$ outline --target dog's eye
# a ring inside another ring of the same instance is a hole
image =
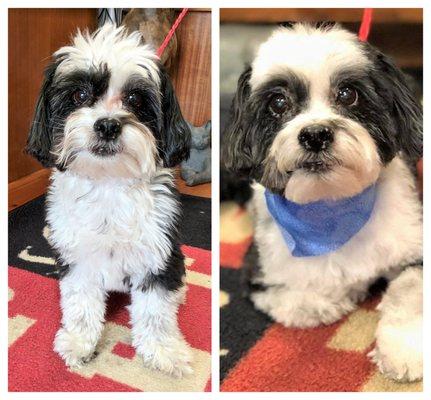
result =
[[[138,92],[131,92],[126,96],[126,100],[125,98],[127,104],[133,107],[138,108],[142,107],[143,103],[143,96]]]
[[[358,94],[356,90],[350,87],[344,87],[340,89],[339,88],[336,99],[337,103],[341,104],[345,106],[350,106],[356,103],[356,102],[358,98]]]
[[[277,115],[282,115],[286,110],[288,106],[288,102],[285,96],[281,94],[275,94],[271,99],[269,103],[269,107],[272,112]]]
[[[82,104],[86,101],[87,101],[90,96],[88,91],[85,89],[77,89],[73,94],[73,99],[74,103],[78,105]]]

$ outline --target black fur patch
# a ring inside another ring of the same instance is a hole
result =
[[[246,253],[244,257],[243,265],[241,269],[242,274],[241,277],[241,287],[243,291],[242,295],[245,297],[249,297],[253,292],[265,291],[268,287],[258,282],[262,274],[260,265],[259,254],[256,244],[252,242]]]
[[[151,130],[155,136],[157,141],[160,142],[160,134],[162,123],[162,115],[160,94],[158,89],[153,82],[138,75],[133,75],[128,80],[122,90],[124,99],[126,99],[129,94],[137,92],[142,97],[143,101],[142,106],[138,108],[135,106],[129,105],[125,101],[126,108],[135,115],[137,119]]]
[[[422,108],[417,101],[404,73],[397,67],[392,60],[370,45],[365,45],[368,49],[368,53],[373,62],[376,67],[370,72],[370,76],[376,88],[376,93],[379,95],[380,99],[388,104],[390,117],[393,121],[392,129],[385,132],[385,137],[395,138],[396,146],[396,151],[402,151],[409,160],[415,163],[423,154],[423,121]]]
[[[155,287],[161,287],[169,291],[177,290],[184,285],[183,278],[185,274],[184,257],[180,249],[178,244],[176,244],[171,253],[165,265],[165,269],[157,275],[152,273],[148,274],[144,281],[140,284],[138,288],[143,291],[151,290]]]
[[[244,119],[245,117],[246,105],[250,96],[251,89],[249,82],[252,72],[252,68],[248,66],[238,79],[237,90],[231,106],[229,120],[222,137],[221,148],[221,162],[226,170],[235,173],[248,177],[253,164],[250,148],[245,146],[247,133]]]
[[[132,287],[131,278],[128,274],[122,281],[124,285],[128,287],[130,290]]]
[[[35,158],[45,167],[50,167],[55,166],[50,152],[52,147],[52,115],[49,103],[49,92],[54,78],[55,72],[59,62],[55,62],[47,67],[43,84],[36,104],[35,111],[26,146],[26,152]],[[61,122],[60,126],[63,126],[63,122]]]
[[[189,157],[191,134],[190,130],[182,115],[181,110],[169,77],[163,66],[159,64],[161,83],[161,87],[157,88],[154,83],[137,75],[130,77],[123,89],[123,98],[127,99],[127,94],[135,92],[139,93],[143,99],[143,103],[139,108],[125,105],[137,118],[140,122],[146,125],[152,132],[156,139],[159,157],[163,162],[165,167],[173,167]]]
[[[337,25],[335,21],[318,21],[313,24],[310,24],[310,26],[314,26],[316,29],[325,30],[329,30],[333,28],[333,27]],[[278,26],[290,29],[294,28],[298,21],[283,21],[278,23]]]
[[[368,291],[368,295],[369,297],[373,297],[379,295],[380,295],[386,291],[388,285],[388,281],[385,277],[380,277],[369,286]]]
[[[289,21],[282,21],[277,23],[278,26],[281,27],[288,29],[292,29],[295,25],[298,22],[296,21],[291,21],[287,20]]]
[[[391,63],[388,58],[370,47],[369,54],[373,61],[373,67],[362,70],[358,69],[341,71],[331,78],[331,88],[334,93],[343,86],[348,86],[356,89],[358,96],[357,102],[354,106],[345,107],[334,105],[337,113],[355,121],[363,125],[373,138],[378,149],[380,158],[384,164],[390,162],[398,152],[402,151],[411,158],[417,159],[422,153],[422,113],[402,72]]]
[[[223,167],[220,171],[220,201],[228,201],[232,200],[243,206],[249,201],[252,195],[252,191],[249,179],[244,179],[238,178],[235,174],[228,172]]]
[[[238,82],[237,92],[232,104],[232,110],[230,120],[223,136],[222,151],[222,162],[228,170],[235,171],[255,179],[260,180],[264,174],[265,165],[263,164],[274,138],[284,124],[295,117],[306,107],[308,100],[308,84],[299,77],[289,70],[275,76],[261,85],[252,93],[249,84],[251,73],[251,68],[247,68],[241,76]],[[289,106],[285,113],[281,116],[274,115],[269,108],[269,103],[276,94],[284,94]]]
[[[51,153],[53,146],[61,139],[64,132],[64,126],[66,118],[74,111],[79,108],[85,106],[90,106],[101,96],[105,93],[108,87],[110,78],[110,73],[105,64],[87,71],[77,70],[69,74],[63,76],[55,77],[56,69],[61,61],[56,61],[48,67],[45,73],[45,79],[37,102],[34,119],[32,125],[26,147],[28,153],[36,158],[44,167],[55,167],[63,170],[68,166],[62,165],[56,165]],[[73,94],[79,89],[85,89],[90,95],[87,101],[79,105],[75,104],[73,98]]]
[[[184,160],[188,159],[190,152],[191,133],[189,127],[184,119],[170,79],[163,66],[159,65],[160,70],[162,102],[161,106],[162,114],[162,124],[159,139],[158,137],[159,151],[165,167],[174,167]]]
[[[61,279],[63,278],[69,273],[70,267],[68,264],[64,264],[59,258],[60,257],[56,257],[55,271],[57,275],[58,278]]]
[[[391,116],[390,106],[385,100],[381,98],[377,88],[368,69],[364,70],[359,70],[347,70],[341,71],[331,78],[331,88],[334,94],[334,99],[338,89],[347,86],[355,89],[358,94],[358,99],[355,105],[345,107],[334,104],[336,113],[355,121],[366,128],[376,143],[382,163],[388,163],[394,156],[397,148],[395,135],[391,134],[394,130],[394,122]]]
[[[178,215],[172,219],[170,227],[167,227],[165,233],[171,244],[171,252],[165,263],[164,269],[158,274],[149,273],[145,278],[137,287],[143,291],[145,291],[156,287],[161,287],[169,291],[178,290],[183,284],[183,277],[185,273],[184,256],[180,249],[180,242],[179,226],[182,215]],[[169,185],[168,187],[169,191],[160,192],[159,196],[169,196],[174,198],[178,198],[178,192],[174,185]],[[153,192],[157,195],[157,190]]]

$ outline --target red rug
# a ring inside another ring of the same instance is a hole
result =
[[[21,269],[9,267],[9,391],[205,391],[209,391],[211,366],[210,358],[211,332],[210,251],[190,246],[183,246],[183,251],[186,256],[188,289],[186,303],[180,307],[179,318],[180,329],[193,350],[194,358],[192,366],[195,372],[192,376],[182,379],[171,378],[161,373],[144,368],[141,360],[130,345],[130,330],[128,313],[125,307],[129,301],[128,295],[113,294],[109,299],[106,325],[100,345],[100,353],[96,358],[79,370],[75,371],[68,369],[52,349],[53,340],[60,323],[59,294],[58,281]]]

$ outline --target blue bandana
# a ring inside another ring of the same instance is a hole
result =
[[[366,223],[369,219],[373,209],[376,197],[376,185],[372,185],[354,197],[333,201],[318,201],[305,204],[299,204],[289,201],[285,197],[265,191],[266,202],[270,213],[278,225],[282,233],[283,237],[293,256],[300,257],[323,255],[336,250],[350,240]]]

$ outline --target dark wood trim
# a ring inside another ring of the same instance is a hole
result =
[[[8,186],[8,209],[10,211],[24,204],[45,193],[49,183],[50,169],[41,169],[29,175],[12,182]]]
[[[356,22],[362,19],[363,8],[220,8],[220,22],[255,23],[275,23],[285,21],[321,21],[325,20],[345,22]],[[392,23],[396,22],[401,23],[422,23],[423,8],[375,8],[373,14],[373,23]]]

